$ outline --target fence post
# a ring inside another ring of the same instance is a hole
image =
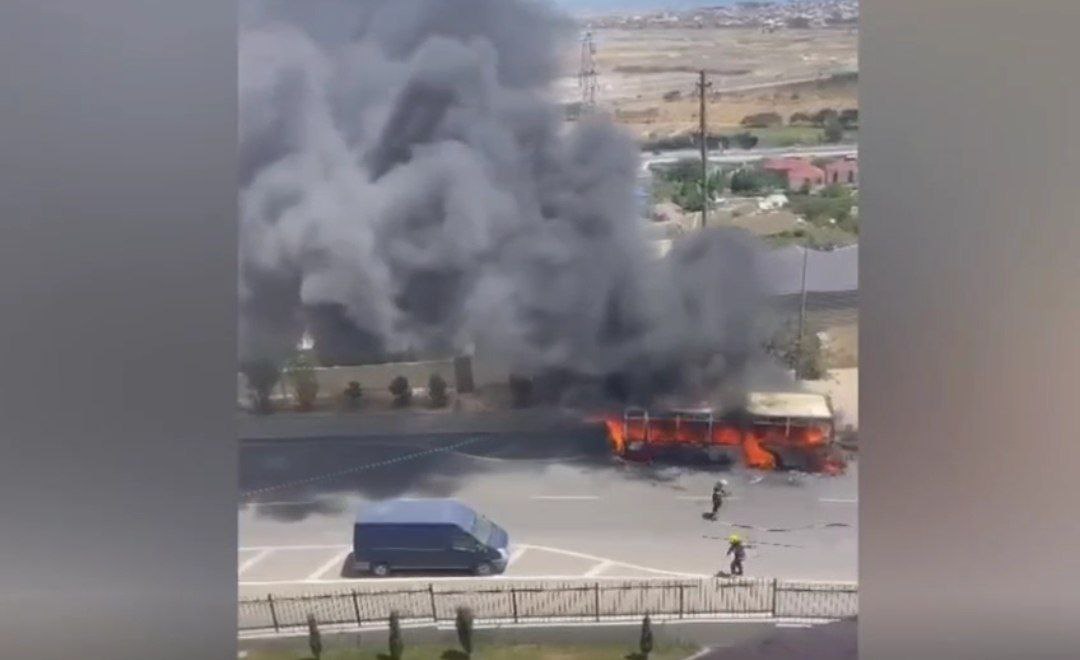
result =
[[[519,621],[518,606],[517,599],[517,595],[516,588],[511,587],[512,610],[513,616],[513,621],[517,624]]]
[[[685,585],[680,583],[678,586],[679,588],[679,617],[681,620],[684,616],[684,595]]]
[[[594,586],[595,602],[595,619],[598,623],[600,620],[600,587],[599,582],[596,582]]]
[[[268,594],[268,602],[273,625],[275,632],[280,632],[279,624],[274,605],[272,594]]]
[[[361,618],[360,611],[358,603],[358,596],[355,590],[351,590],[351,595],[355,614],[358,627],[360,627],[362,623]]]
[[[433,621],[438,622],[435,592],[433,583],[429,583],[429,590]]]
[[[774,578],[772,581],[771,590],[771,614],[774,619],[777,615],[777,601],[778,579]]]

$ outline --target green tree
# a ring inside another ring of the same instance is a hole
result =
[[[311,410],[314,406],[319,390],[315,359],[308,351],[301,351],[288,361],[286,370],[297,400],[298,406],[301,410]]]
[[[649,656],[653,650],[654,644],[653,633],[651,627],[651,620],[647,613],[642,620],[639,642],[639,650],[641,655],[644,660],[648,660]]]
[[[823,348],[817,334],[804,327],[802,341],[800,342],[797,319],[785,324],[765,341],[765,350],[776,358],[784,365],[795,372],[797,378],[807,380],[817,380],[823,378],[826,372]]]
[[[829,117],[824,124],[823,138],[826,143],[838,143],[842,141],[844,132],[841,124],[838,118],[834,117]]]
[[[397,610],[390,612],[389,622],[388,654],[391,660],[401,660],[403,654],[404,646],[399,616]]]
[[[408,380],[406,377],[399,375],[392,380],[388,389],[393,398],[395,406],[402,407],[408,406],[411,401],[412,391]]]
[[[471,657],[473,646],[474,617],[471,609],[464,607],[458,607],[456,611],[455,624],[458,639],[461,646],[466,655]]]
[[[267,359],[258,359],[245,362],[241,366],[241,370],[246,377],[253,396],[253,403],[254,411],[260,414],[268,414],[273,412],[274,408],[272,400],[273,387],[280,381],[282,370],[274,361]]]
[[[428,386],[428,393],[431,400],[431,404],[436,407],[445,407],[448,401],[448,396],[447,392],[448,388],[447,383],[440,374],[435,373],[430,376]]]
[[[846,129],[854,129],[858,127],[859,121],[859,110],[856,108],[849,108],[841,111],[838,118],[842,126]]]

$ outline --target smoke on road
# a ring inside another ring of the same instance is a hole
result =
[[[659,392],[699,396],[706,392],[737,391],[758,344],[753,329],[760,299],[754,246],[740,235],[711,230],[683,238],[664,261],[652,258],[635,205],[634,188],[639,155],[635,143],[607,121],[582,121],[566,132],[560,110],[543,93],[559,69],[559,55],[576,36],[572,25],[542,4],[520,0],[368,0],[348,2],[251,2],[242,4],[239,58],[241,260],[240,283],[241,363],[249,375],[282,361],[308,326],[325,358],[360,361],[403,352],[457,352],[477,347],[522,372],[591,379],[624,399],[644,400]]]

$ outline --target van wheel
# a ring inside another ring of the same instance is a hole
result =
[[[388,564],[382,563],[377,564],[373,565],[371,571],[374,576],[379,577],[387,577],[390,573],[390,568]]]
[[[484,562],[477,565],[474,570],[475,574],[481,576],[486,576],[491,575],[493,571],[492,566],[488,563]]]

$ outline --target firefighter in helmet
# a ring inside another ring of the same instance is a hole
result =
[[[712,504],[712,508],[710,516],[712,518],[716,517],[723,503],[723,497],[729,495],[727,488],[727,481],[722,479],[715,484],[713,489],[711,498]]]
[[[729,536],[729,547],[726,554],[733,557],[730,567],[731,576],[743,576],[743,561],[745,558],[745,547],[741,538],[736,534]]]

